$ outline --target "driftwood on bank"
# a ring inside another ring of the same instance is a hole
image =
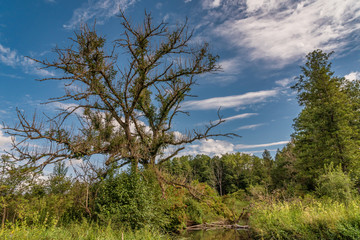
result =
[[[216,222],[212,223],[207,223],[195,225],[189,226],[188,225],[187,230],[193,231],[191,230],[203,230],[222,229],[242,229],[246,230],[250,228],[248,225],[229,224],[227,224],[223,222]]]

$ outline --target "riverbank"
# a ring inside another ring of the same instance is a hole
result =
[[[335,201],[330,199],[318,199],[311,197],[306,197],[301,199],[297,199],[290,201],[277,201],[272,203],[266,202],[258,202],[253,206],[250,221],[251,228],[256,237],[260,239],[302,239],[306,240],[317,239],[360,239],[360,201],[358,198],[342,202]]]
[[[24,225],[20,226],[14,224],[0,230],[0,239],[15,239],[19,240],[23,239],[30,240],[66,240],[70,239],[85,240],[134,240],[163,240],[174,239],[171,235],[162,233],[157,230],[149,228],[145,228],[138,230],[120,229],[116,230],[110,226],[100,226],[84,222],[82,223],[76,223],[65,226],[55,227],[35,226],[28,227]]]

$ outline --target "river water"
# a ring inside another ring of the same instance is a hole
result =
[[[179,239],[198,240],[246,240],[251,239],[249,231],[245,230],[225,229],[220,229],[216,230],[203,230],[189,231],[183,234],[181,238]]]

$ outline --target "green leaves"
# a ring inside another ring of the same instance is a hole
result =
[[[310,189],[314,189],[314,179],[322,173],[324,165],[332,163],[336,166],[341,165],[344,172],[349,173],[351,168],[358,171],[359,167],[358,159],[360,155],[359,149],[357,144],[359,140],[359,126],[353,123],[353,119],[357,119],[359,116],[358,110],[360,106],[352,99],[356,98],[355,88],[350,86],[344,78],[333,77],[334,73],[331,70],[331,64],[328,60],[332,53],[325,53],[320,50],[316,50],[307,55],[307,61],[305,65],[302,69],[303,75],[299,75],[298,82],[292,87],[297,91],[299,104],[304,107],[302,111],[294,121],[294,132],[293,136],[295,143],[295,151],[297,159],[296,167],[300,170],[299,175],[305,185]]]

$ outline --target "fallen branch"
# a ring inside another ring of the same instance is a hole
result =
[[[222,229],[242,229],[246,230],[250,228],[248,225],[229,224],[227,224],[223,222],[215,222],[213,223],[207,223],[195,225],[189,226],[188,225],[187,230],[191,231],[196,230],[205,230]]]

